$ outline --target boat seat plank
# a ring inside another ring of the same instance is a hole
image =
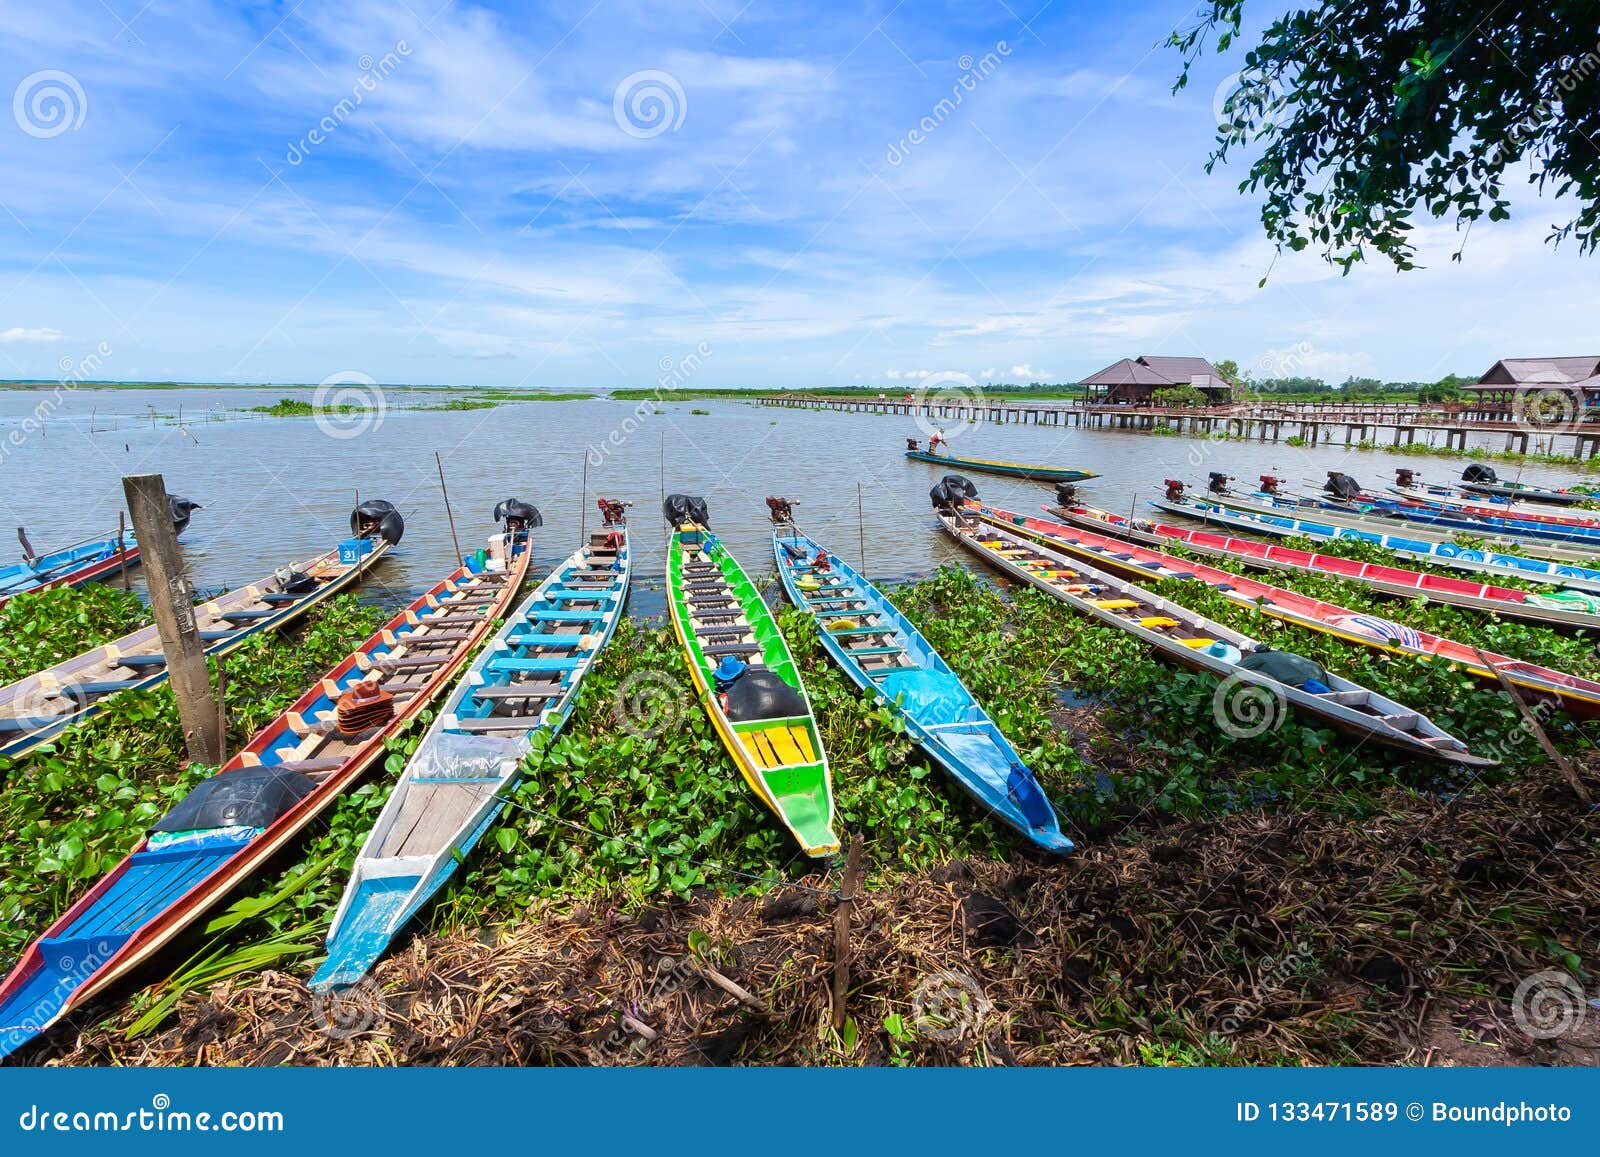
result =
[[[468,733],[476,733],[532,730],[539,725],[539,714],[531,714],[520,716],[473,718],[461,718],[456,721],[455,730]]]
[[[708,656],[750,654],[762,653],[763,648],[753,643],[737,643],[735,644],[720,644],[703,647],[701,652]]]
[[[559,698],[566,694],[566,688],[548,684],[509,684],[505,685],[488,685],[469,690],[469,695],[474,698],[492,701],[500,700],[551,699]]]

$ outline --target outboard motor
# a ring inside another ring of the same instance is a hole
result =
[[[1401,488],[1412,488],[1420,477],[1419,473],[1411,468],[1395,468],[1395,475],[1396,485]]]
[[[1282,479],[1272,474],[1261,474],[1259,478],[1261,492],[1272,495],[1281,495],[1280,487]]]
[[[1350,475],[1336,471],[1329,471],[1327,480],[1324,484],[1323,490],[1335,498],[1342,500],[1352,500],[1361,493],[1361,485]]]
[[[1471,463],[1464,470],[1460,479],[1465,482],[1483,485],[1493,485],[1499,481],[1496,471],[1491,466],[1481,463]]]
[[[1223,495],[1228,493],[1227,483],[1233,480],[1233,477],[1217,471],[1213,471],[1208,474],[1207,490],[1214,494]]]
[[[1182,481],[1171,479],[1164,480],[1166,501],[1174,502],[1181,501],[1184,495],[1185,485]]]
[[[400,543],[404,530],[403,519],[393,504],[383,500],[369,500],[360,504],[351,514],[350,523],[352,534],[359,538],[369,538],[380,537],[392,545]]]
[[[1056,485],[1056,493],[1058,504],[1065,507],[1075,506],[1078,501],[1076,484],[1062,482]]]
[[[196,510],[202,509],[201,505],[181,496],[169,495],[168,500],[169,509],[172,519],[175,533],[180,533],[188,526],[192,512]]]
[[[681,527],[688,522],[710,530],[708,511],[704,498],[671,493],[664,501],[662,507],[664,519],[674,527]]]
[[[789,525],[793,523],[792,501],[782,497],[768,496],[765,501],[768,507],[770,520],[777,525]]]
[[[907,444],[906,449],[909,451],[918,451],[920,447],[919,440],[914,438],[907,438],[906,441]]]
[[[609,527],[626,525],[626,509],[631,503],[602,497],[597,500],[597,504],[602,515],[603,525]]]
[[[951,474],[944,477],[929,493],[934,509],[942,512],[959,510],[965,501],[977,497],[976,486],[963,476]]]
[[[543,526],[542,515],[538,509],[530,504],[514,498],[504,500],[497,504],[493,512],[494,521],[505,523],[507,533],[519,533]]]
[[[316,588],[316,581],[306,573],[287,566],[275,568],[274,575],[282,592],[295,595],[307,593]]]

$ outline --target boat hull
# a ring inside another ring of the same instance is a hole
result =
[[[526,570],[527,552],[522,550],[512,570],[493,579],[459,570],[401,611],[259,733],[212,778],[266,770],[320,776],[314,788],[266,826],[257,830],[221,829],[190,842],[156,848],[148,837],[30,946],[0,989],[0,1057],[49,1029],[71,1011],[133,973],[293,841],[382,757],[385,741],[434,701],[485,634]],[[386,663],[403,663],[409,648],[467,608],[472,595],[493,582],[499,598],[484,606],[480,626],[470,627],[443,653],[430,651],[420,686],[414,659],[405,700],[386,724],[347,739],[331,729],[339,696]],[[338,751],[328,768],[303,756],[319,751]]]
[[[773,532],[774,557],[785,592],[795,605],[813,615],[823,647],[858,687],[872,693],[898,716],[930,757],[991,815],[1043,849],[1058,854],[1073,849],[1043,791],[1021,757],[941,657],[884,594],[834,555],[828,569],[838,583],[816,578],[814,562],[823,548],[791,526]],[[909,707],[906,695],[885,693],[899,671],[909,669],[935,676],[946,696],[937,706],[938,715]],[[869,616],[878,619],[882,629],[873,634],[868,626],[845,627],[856,634],[841,634],[826,621],[858,623]],[[843,604],[826,602],[843,584],[857,596]],[[864,640],[868,643],[864,656],[850,643]]]
[[[1557,704],[1577,719],[1600,717],[1600,683],[1424,632],[1384,622],[1337,605],[1229,572],[1107,537],[984,505],[979,508],[979,518],[1022,528],[1022,532],[1076,556],[1094,558],[1099,565],[1133,575],[1195,579],[1224,592],[1231,599],[1273,617],[1374,649],[1452,663],[1475,677],[1499,685],[1502,678],[1535,698]]]
[[[909,450],[904,453],[907,458],[936,464],[950,468],[1044,482],[1074,482],[1099,477],[1093,472],[1069,468],[1059,468],[991,460],[961,458],[918,450]]]
[[[603,552],[609,577],[586,579],[600,563],[599,545],[593,540],[558,565],[508,618],[454,690],[408,764],[355,861],[352,876],[329,929],[327,958],[311,980],[315,992],[359,983],[410,921],[445,885],[498,818],[523,775],[524,759],[539,732],[552,737],[564,727],[585,679],[623,617],[633,567],[623,531],[617,529],[618,549]],[[558,652],[567,667],[562,671],[528,672],[513,669]],[[523,704],[519,710],[496,716],[497,704]],[[529,692],[528,699],[511,699],[507,693],[519,687]],[[557,631],[556,626],[575,626],[579,632]],[[611,536],[603,531],[594,537],[604,544]]]
[[[798,668],[768,607],[737,561],[708,529],[674,530],[668,544],[668,588],[670,615],[699,701],[748,786],[810,856],[819,858],[837,853],[841,844],[834,830],[835,806],[829,765]],[[736,721],[730,718],[715,689],[715,669],[723,655],[731,655],[773,674],[795,694],[802,709],[791,715]]]

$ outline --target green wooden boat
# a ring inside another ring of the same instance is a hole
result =
[[[919,449],[908,449],[905,453],[906,458],[977,472],[1049,482],[1075,482],[1097,477],[1097,473],[1073,468],[1055,467],[973,458],[961,458]]]
[[[840,841],[834,830],[834,803],[829,766],[799,670],[762,595],[724,545],[708,529],[704,501],[671,494],[663,505],[671,531],[668,554],[667,584],[671,616],[699,700],[748,785],[811,857],[824,857],[839,851]]]

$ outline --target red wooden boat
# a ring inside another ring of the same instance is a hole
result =
[[[131,853],[30,945],[0,988],[0,1057],[6,1056],[145,963],[290,842],[381,759],[386,741],[448,688],[516,594],[530,560],[524,531],[507,529],[496,569],[460,568],[413,602],[327,674],[140,839]]]
[[[1447,639],[1190,560],[1180,559],[1146,547],[1049,520],[1029,517],[970,499],[965,506],[986,521],[1025,533],[1066,552],[1091,560],[1095,565],[1144,578],[1180,578],[1201,581],[1236,600],[1282,620],[1353,643],[1388,652],[1443,660],[1459,666],[1475,677],[1497,683],[1502,676],[1534,700],[1554,701],[1576,718],[1600,718],[1600,683]]]
[[[1235,560],[1255,569],[1267,569],[1303,574],[1324,574],[1358,583],[1379,593],[1468,608],[1559,626],[1600,628],[1600,596],[1552,588],[1549,593],[1539,593],[1292,548],[1204,530],[1194,530],[1147,520],[1135,520],[1086,505],[1045,508],[1074,528],[1100,532],[1159,548],[1166,542],[1178,542],[1205,556]]]

